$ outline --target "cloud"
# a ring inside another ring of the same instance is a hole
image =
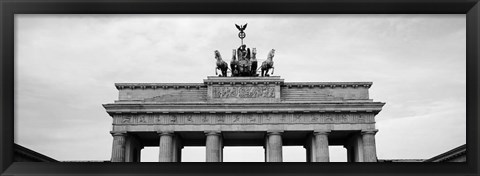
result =
[[[248,46],[257,48],[259,62],[265,60],[270,49],[275,48],[275,74],[283,77],[286,82],[305,81],[374,81],[370,94],[371,99],[387,103],[377,117],[377,124],[380,131],[377,135],[377,149],[379,156],[385,159],[394,158],[426,158],[465,143],[465,98],[466,94],[465,59],[465,15],[194,15],[24,15],[16,15],[15,104],[15,141],[32,149],[61,160],[109,160],[112,138],[109,133],[111,126],[111,119],[100,104],[116,101],[118,93],[113,84],[117,82],[190,82],[199,83],[209,75],[214,75],[214,50],[219,50],[226,61],[230,61],[231,51],[241,45],[234,24],[248,23],[247,36],[244,41]],[[148,149],[145,153],[156,157],[155,151]],[[343,153],[339,150],[333,153]]]
[[[377,127],[379,131],[376,136],[377,152],[378,157],[382,159],[427,159],[442,153],[466,143],[466,118],[465,114],[455,112],[454,109],[442,112],[433,112],[430,114],[417,116],[413,116],[406,118],[386,120],[377,122]]]

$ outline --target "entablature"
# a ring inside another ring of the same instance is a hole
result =
[[[373,83],[371,82],[286,82],[281,85],[282,87],[293,88],[297,87],[298,88],[308,87],[311,88],[317,87],[320,88],[345,88],[349,87],[356,88],[360,87],[369,88],[371,87]]]
[[[121,113],[198,113],[207,113],[211,114],[218,113],[294,113],[313,113],[336,112],[367,112],[376,114],[380,112],[385,103],[379,102],[342,102],[334,103],[330,102],[328,103],[254,103],[256,104],[248,103],[234,103],[230,104],[220,103],[181,103],[173,104],[161,103],[163,104],[155,103],[139,103],[129,104],[125,103],[103,104],[104,107],[110,115]]]
[[[200,83],[115,83],[115,87],[119,90],[128,89],[167,89],[172,88],[176,89],[180,88],[191,89],[197,89],[204,88],[208,87],[204,84]]]

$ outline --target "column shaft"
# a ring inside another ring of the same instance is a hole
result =
[[[315,144],[316,151],[315,152],[315,162],[329,162],[329,150],[328,145],[329,147],[328,138],[329,131],[317,131],[319,132],[314,132]]]
[[[224,147],[223,143],[223,139],[224,138],[220,137],[220,147],[219,151],[220,149],[219,153],[220,157],[220,162],[223,162],[223,151]]]
[[[306,162],[312,162],[312,136],[310,135],[308,135],[306,139],[306,141],[304,147],[306,151]]]
[[[178,162],[182,162],[182,151],[183,147],[179,149],[179,153],[178,154],[179,158]]]
[[[173,162],[181,162],[181,151],[183,147],[182,140],[180,136],[176,135],[174,135],[173,138]]]
[[[137,157],[136,163],[137,162],[141,162],[141,151],[143,148],[143,146],[140,146],[137,151],[137,155],[136,153]]]
[[[316,152],[317,154],[316,140],[314,136],[312,135],[310,138],[311,142],[310,145],[311,143],[310,150],[311,150],[310,155],[311,162],[317,162],[316,155],[317,155]]]
[[[362,131],[363,146],[364,152],[364,156],[363,158],[364,162],[377,162],[376,150],[375,141],[375,135],[378,130],[371,130],[367,131]]]
[[[345,145],[344,148],[346,149],[347,153],[347,162],[354,162],[354,154],[355,154],[352,146],[350,145]]]
[[[354,143],[355,158],[355,162],[363,162],[364,155],[363,142],[362,135],[359,134],[355,136]]]
[[[265,162],[269,162],[269,147],[268,136],[265,137],[264,152]]]
[[[173,162],[174,149],[173,140],[173,132],[162,132],[160,133],[159,152],[159,162]]]
[[[126,133],[112,133],[113,137],[112,154],[111,158],[111,162],[125,162],[125,151],[126,137]]]
[[[267,134],[268,140],[268,162],[281,162],[283,161],[282,156],[282,139],[281,132],[270,132]]]
[[[219,132],[207,132],[206,135],[206,162],[221,162],[221,137]]]
[[[310,145],[306,146],[307,145],[304,146],[306,153],[306,162],[311,162],[311,156],[310,158],[311,152]]]
[[[126,137],[125,158],[125,162],[139,162],[140,155],[139,154],[139,150],[144,147],[142,146],[141,146],[140,142],[136,136],[134,135],[130,135],[130,134]]]

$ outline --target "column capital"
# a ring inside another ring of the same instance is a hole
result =
[[[281,134],[285,131],[281,130],[269,130],[268,132],[267,130],[267,135],[283,135]]]
[[[361,130],[361,133],[362,135],[366,134],[370,134],[375,135],[378,131],[378,129],[368,129],[366,130]]]
[[[221,135],[221,131],[204,131],[204,132],[207,136],[210,135]]]
[[[161,136],[173,136],[174,132],[172,131],[157,131],[157,133]]]
[[[330,130],[314,130],[313,134],[316,135],[327,135],[332,131]]]
[[[110,131],[110,134],[113,136],[126,136],[127,134],[127,132],[125,131]]]

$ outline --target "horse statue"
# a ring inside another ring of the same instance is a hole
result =
[[[251,58],[251,76],[259,76],[255,73],[257,72],[257,65],[256,52],[256,48],[253,48]]]
[[[217,71],[217,69],[221,70],[221,75],[218,76],[222,77],[226,77],[227,76],[228,64],[224,61],[223,61],[221,56],[218,50],[216,50],[214,51],[215,55],[215,59],[217,60],[216,63],[215,74],[218,75]]]
[[[238,76],[238,62],[236,56],[236,50],[234,49],[233,48],[232,59],[230,63],[231,74],[232,78],[234,76]]]
[[[274,70],[273,63],[274,65],[273,58],[275,53],[275,49],[272,49],[269,53],[267,59],[268,60],[263,61],[261,67],[258,69],[261,69],[261,74],[262,78],[264,76],[268,77],[269,75],[268,73],[269,69],[272,69],[272,73],[271,74],[275,73],[274,72]]]
[[[238,76],[250,76],[251,74],[251,63],[250,58],[251,54],[250,52],[250,48],[247,48],[245,44],[243,44],[237,49],[237,53],[238,63],[236,69],[237,67],[238,72]]]

